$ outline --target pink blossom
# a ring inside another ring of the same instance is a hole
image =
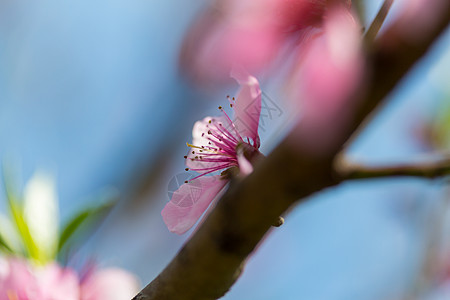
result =
[[[82,282],[80,291],[82,300],[98,300],[102,299],[115,300],[130,299],[139,291],[139,282],[133,275],[118,268],[109,268],[107,269],[99,270],[91,274],[85,279]]]
[[[182,47],[180,62],[183,68],[195,79],[202,82],[217,81],[223,81],[227,78],[233,64],[240,64],[252,73],[258,73],[264,68],[269,67],[281,49],[291,42],[298,43],[302,41],[312,27],[321,27],[322,18],[328,8],[327,0],[261,0],[257,1],[251,0],[224,0],[218,1],[199,18],[188,33]],[[349,6],[351,1],[341,0],[341,2]]]
[[[18,258],[0,258],[0,300],[92,300],[115,299],[125,299],[130,298],[137,292],[139,287],[137,281],[134,276],[124,271],[116,269],[97,270],[90,275],[86,280],[81,281],[78,275],[73,269],[66,267],[62,267],[55,263],[51,263],[44,266],[36,266],[26,260]]]
[[[361,28],[348,9],[342,6],[338,6],[328,11],[325,16],[325,20],[322,31],[318,32],[305,46],[304,50],[299,57],[298,65],[291,77],[291,84],[299,103],[302,114],[299,131],[306,134],[313,135],[318,131],[326,133],[320,136],[312,136],[309,140],[314,141],[316,147],[314,151],[327,148],[326,143],[332,143],[338,131],[343,128],[329,127],[332,119],[334,124],[343,124],[340,120],[349,119],[345,117],[355,105],[351,103],[346,102],[352,94],[356,93],[362,77],[364,68],[364,62],[362,50],[362,41]],[[319,139],[324,142],[318,143]]]
[[[249,174],[253,170],[252,163],[256,157],[260,155],[259,149],[260,143],[258,132],[258,127],[261,108],[261,91],[257,79],[244,71],[235,68],[231,75],[241,84],[241,88],[236,99],[230,98],[230,105],[236,114],[233,122],[223,108],[219,106],[222,116],[216,117],[207,117],[195,123],[193,129],[193,139],[192,144],[188,144],[191,148],[189,153],[186,157],[187,170],[192,170],[201,174],[182,185],[173,195],[171,200],[164,208],[161,213],[165,223],[170,231],[179,234],[183,234],[193,226],[209,206],[218,193],[224,188],[230,178],[227,174],[237,170],[243,175]],[[220,175],[204,176],[222,170],[228,170]]]

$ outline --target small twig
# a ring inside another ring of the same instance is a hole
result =
[[[379,31],[387,16],[394,1],[395,0],[385,0],[383,4],[377,14],[370,26],[365,35],[365,41],[369,44],[373,42]]]
[[[413,177],[417,177],[434,178],[447,175],[450,175],[450,158],[446,158],[441,160],[430,162],[425,162],[410,164],[406,164],[394,166],[383,166],[375,167],[344,163],[336,166],[338,174],[339,174],[342,180],[367,179],[371,178],[390,177],[402,176]]]

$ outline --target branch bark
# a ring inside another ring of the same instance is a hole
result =
[[[352,164],[342,164],[341,166],[337,166],[337,171],[340,175],[340,180],[345,181],[343,180],[365,179],[400,176],[415,177],[433,178],[450,175],[450,158],[446,158],[440,160],[429,162],[422,162],[411,164],[406,164],[394,166],[386,166],[388,167],[381,166],[375,167]]]
[[[306,197],[325,188],[338,184],[340,180],[333,167],[333,159],[364,119],[391,91],[417,60],[422,57],[433,42],[449,23],[450,12],[448,11],[435,20],[429,33],[418,43],[403,39],[396,30],[395,25],[377,40],[375,49],[368,62],[372,69],[372,77],[367,79],[365,92],[348,100],[352,103],[359,103],[358,107],[350,114],[333,140],[323,151],[312,151],[311,145],[323,145],[323,124],[309,126],[307,132],[300,126],[292,133],[264,160],[254,168],[254,172],[241,181],[232,183],[215,208],[167,267],[148,285],[136,296],[133,300],[209,300],[221,298],[238,278],[244,267],[247,256],[253,252],[270,228],[287,209],[295,203],[304,201]],[[341,120],[339,111],[335,116],[327,119],[328,130],[335,127],[336,120]],[[292,143],[308,136],[308,143]],[[389,44],[388,48],[384,47],[385,43]]]
[[[395,0],[385,0],[382,5],[371,25],[367,31],[365,35],[365,38],[366,42],[371,43],[374,41],[383,23],[387,16],[394,1]]]

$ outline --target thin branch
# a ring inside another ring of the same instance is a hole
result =
[[[370,44],[374,41],[379,31],[387,16],[394,1],[395,0],[385,0],[373,21],[370,26],[365,35],[365,41]]]
[[[355,10],[358,16],[358,18],[361,24],[365,24],[366,19],[365,8],[365,1],[363,0],[353,0],[352,2],[352,6]]]
[[[337,166],[337,170],[342,180],[367,179],[371,178],[390,177],[402,176],[413,177],[418,177],[433,178],[450,175],[450,157],[439,161],[417,163],[384,167],[383,166],[375,167],[351,164],[344,164]]]
[[[138,300],[211,300],[220,298],[230,289],[241,273],[248,255],[256,248],[276,220],[295,203],[303,200],[309,195],[339,183],[339,179],[333,168],[334,157],[342,148],[344,144],[365,118],[392,90],[416,62],[420,59],[449,23],[450,11],[447,11],[430,23],[430,30],[420,43],[409,43],[405,40],[389,44],[389,50],[380,46],[375,49],[368,62],[372,69],[372,78],[366,79],[367,89],[357,97],[353,96],[348,102],[361,104],[355,110],[348,113],[346,119],[342,120],[343,111],[338,111],[320,124],[309,124],[307,128],[299,126],[264,160],[255,166],[254,172],[239,182],[234,182],[218,202],[215,208],[167,267],[133,299]],[[398,38],[395,25],[377,40],[380,44]],[[325,140],[336,127],[340,128],[331,141]],[[341,109],[348,111],[348,106]],[[322,147],[325,142],[328,147]]]

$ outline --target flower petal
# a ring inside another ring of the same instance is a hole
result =
[[[239,169],[241,174],[245,176],[251,174],[249,173],[253,172],[253,167],[251,163],[245,158],[243,151],[238,151],[237,157],[238,161]]]
[[[230,75],[242,86],[236,98],[236,103],[234,104],[235,118],[234,123],[241,136],[251,138],[255,147],[259,148],[260,143],[259,140],[258,129],[261,110],[261,92],[258,80],[242,68],[240,67],[234,66]]]
[[[69,268],[61,268],[57,263],[52,263],[42,267],[37,267],[35,271],[35,278],[39,285],[42,295],[42,299],[57,299],[78,300],[80,296],[79,280],[77,275],[75,271]]]
[[[356,106],[353,102],[359,97],[350,97],[360,89],[360,83],[364,75],[365,64],[362,47],[361,27],[346,6],[339,6],[328,11],[322,34],[317,35],[308,42],[307,48],[300,58],[296,76],[292,76],[294,81],[292,86],[295,90],[296,96],[301,102],[302,115],[298,129],[294,130],[303,138],[292,139],[301,142],[303,146],[313,147],[309,149],[317,155],[332,144],[347,124],[343,122]],[[307,145],[307,141],[313,141]],[[317,132],[322,132],[318,136]]]
[[[214,176],[204,176],[184,184],[176,191],[174,193],[171,200],[166,205],[162,211],[161,214],[165,223],[170,231],[178,234],[182,234],[189,230],[197,221],[205,211],[219,192],[221,191],[228,181],[222,179],[220,175]]]
[[[0,299],[11,299],[11,297],[15,297],[18,299],[27,299],[31,295],[40,297],[39,288],[35,279],[30,271],[28,264],[24,260],[13,258],[5,259],[1,258],[0,261]]]
[[[81,300],[99,300],[103,299],[114,300],[131,299],[139,290],[140,283],[135,276],[130,273],[120,269],[114,268],[110,268],[95,272],[84,280],[81,286]]]
[[[259,72],[266,67],[270,66],[284,40],[285,35],[281,34],[274,18],[276,5],[274,0],[261,1],[245,0],[235,0],[231,1],[227,0],[218,5],[214,5],[201,16],[195,20],[194,25],[187,33],[181,48],[182,49],[180,59],[181,67],[195,80],[202,84],[217,84],[217,82],[227,82],[232,65],[236,63],[242,65],[253,73]]]
[[[359,81],[361,73],[362,60],[361,55],[361,35],[358,25],[348,10],[342,8],[331,11],[326,22],[323,35],[312,40],[304,61],[302,68],[301,85],[306,95],[305,99],[312,105],[321,109],[321,111],[329,106],[337,105],[341,105],[340,100],[347,97],[352,92]]]

